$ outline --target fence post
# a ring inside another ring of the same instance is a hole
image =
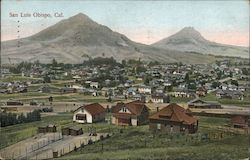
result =
[[[27,158],[27,146],[26,148],[26,160]]]

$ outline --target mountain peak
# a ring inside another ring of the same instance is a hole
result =
[[[199,39],[204,39],[200,33],[201,32],[199,32],[193,27],[186,27],[184,28],[180,31],[177,33],[175,34],[177,35],[181,35],[181,37],[183,37],[187,38],[187,37],[191,38],[192,37],[196,39],[198,38]]]
[[[184,31],[196,31],[194,27],[185,27],[181,30]],[[197,30],[197,32],[198,32],[198,31]]]
[[[79,13],[69,18],[70,19],[90,19],[88,16],[82,13]]]
[[[67,20],[71,22],[72,24],[77,23],[75,24],[81,23],[85,23],[88,22],[86,23],[94,22],[94,21],[90,19],[92,18],[90,18],[86,15],[82,13],[79,13],[73,16],[68,18]]]

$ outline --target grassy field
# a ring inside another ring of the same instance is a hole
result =
[[[214,95],[216,94],[211,93],[209,94],[208,94],[204,97],[201,99],[208,101],[217,101],[222,104],[231,105],[238,105],[242,106],[246,105],[250,105],[250,99],[246,98],[244,100],[230,99],[219,99]]]
[[[35,78],[27,77],[23,77],[20,75],[19,74],[15,75],[14,74],[10,76],[7,76],[3,78],[0,79],[2,82],[9,82],[18,81],[23,82],[27,81],[38,80],[42,78]]]
[[[90,96],[78,93],[61,94],[59,93],[47,93],[33,92],[29,92],[27,93],[8,94],[0,94],[0,102],[5,102],[10,99],[20,100],[26,103],[27,102],[28,104],[31,100],[35,100],[41,102],[48,102],[48,99],[51,95],[54,99],[53,98],[54,102],[84,102],[88,103],[92,102],[93,103],[97,102],[102,103],[107,102],[107,97],[101,96],[93,97],[95,96]],[[113,99],[113,102],[119,101],[119,99]]]
[[[136,127],[123,127],[111,125],[107,123],[87,124],[77,124],[72,122],[72,114],[60,114],[52,116],[43,117],[41,122],[35,122],[1,128],[1,147],[12,144],[26,138],[33,136],[36,132],[37,126],[46,123],[53,123],[57,125],[59,130],[63,127],[72,125],[82,127],[85,133],[91,129],[100,132],[112,132],[113,136],[110,138],[85,147],[71,153],[59,159],[97,159],[172,159],[205,159],[237,159],[246,158],[249,154],[250,144],[249,137],[245,135],[235,135],[224,133],[223,138],[217,139],[212,138],[206,141],[202,140],[202,136],[205,134],[221,133],[217,130],[217,127],[222,126],[228,123],[228,119],[220,118],[197,117],[199,120],[199,130],[197,134],[190,135],[174,134],[156,134],[149,131],[148,125]]]
[[[217,133],[216,127],[223,125],[227,123],[227,119],[213,118],[207,118],[199,117],[200,121],[200,126],[198,134],[190,135],[183,135],[179,134],[175,135],[167,134],[155,134],[151,133],[148,129],[148,125],[137,127],[130,127],[122,128],[123,132],[121,133],[118,131],[121,129],[114,127],[111,129],[115,135],[110,138],[92,145],[86,146],[63,157],[59,158],[60,159],[104,159],[174,159],[227,159],[236,159],[245,158],[250,155],[248,150],[250,145],[249,136],[224,134],[222,139],[211,139],[208,141],[202,141],[201,136],[205,133]]]
[[[72,122],[72,114],[59,114],[52,116],[44,117],[43,116],[41,121],[39,121],[28,123],[19,124],[6,127],[2,127],[0,131],[0,148],[10,145],[27,138],[32,136],[36,134],[37,132],[37,127],[44,124],[56,124],[59,128],[62,126]]]

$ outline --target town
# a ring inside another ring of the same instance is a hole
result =
[[[87,159],[140,159],[144,157],[151,159],[211,159],[220,157],[220,159],[243,159],[249,157],[250,151],[250,77],[249,60],[242,58],[217,57],[216,63],[204,64],[162,63],[155,61],[148,62],[138,59],[117,61],[113,58],[103,57],[94,58],[88,57],[80,64],[66,64],[58,62],[54,59],[48,64],[44,64],[37,61],[33,62],[22,62],[15,65],[11,63],[2,66],[0,85],[0,140],[0,159],[79,159],[83,157]]]

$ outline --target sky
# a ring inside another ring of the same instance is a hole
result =
[[[115,31],[123,34],[134,41],[146,44],[151,44],[175,33],[185,27],[193,27],[197,30],[207,39],[216,42],[226,44],[242,46],[249,46],[249,4],[248,0],[179,0],[162,0],[154,1],[146,0],[128,1],[102,0],[104,1],[90,0],[19,0],[1,0],[1,41],[3,41],[30,36],[62,20],[75,15],[79,13],[83,13],[87,15],[93,20],[100,24],[105,25]],[[33,13],[46,14],[51,14],[50,18],[40,17],[34,17]],[[21,13],[28,13],[32,17],[20,17]],[[54,17],[55,13],[62,13],[64,17]],[[18,17],[12,17],[12,15],[17,13]]]

